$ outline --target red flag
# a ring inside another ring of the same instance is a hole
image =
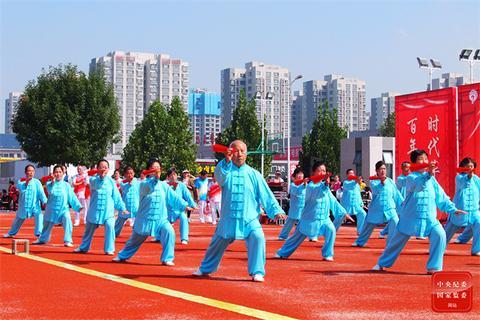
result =
[[[46,176],[45,176],[41,178],[42,183],[44,183],[44,184],[49,181],[54,179],[54,177],[50,175]]]
[[[150,175],[155,174],[159,171],[161,170],[159,169],[150,169],[148,170],[144,170],[141,172],[145,175]]]
[[[354,175],[349,175],[347,178],[347,180],[351,181],[356,180],[358,180],[358,176]]]
[[[460,167],[456,169],[456,172],[459,173],[467,173],[474,172],[476,171],[474,167],[473,169],[462,167]]]
[[[314,175],[309,177],[309,180],[316,184],[317,183],[331,176],[331,173],[327,173],[327,174]]]
[[[429,167],[429,163],[425,163],[419,164],[415,163],[411,163],[410,168],[410,169],[413,173],[413,171],[418,171],[425,168]]]
[[[87,171],[88,176],[93,176],[101,172],[97,169],[92,169]]]

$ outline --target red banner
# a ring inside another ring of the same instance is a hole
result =
[[[290,151],[290,156],[291,160],[299,160],[299,154],[301,150],[302,152],[302,146],[291,146]],[[280,154],[275,154],[273,158],[275,160],[287,160],[287,153],[284,153]]]
[[[458,89],[458,120],[459,125],[458,129],[459,135],[459,161],[466,157],[471,157],[478,163],[480,160],[480,89],[480,83],[474,83],[474,84],[459,86]]]
[[[416,149],[422,149],[426,151],[430,161],[435,160],[439,161],[439,167],[440,171],[436,176],[438,181],[450,197],[453,197],[455,185],[454,180],[456,175],[455,171],[458,161],[458,145],[456,125],[457,114],[456,109],[456,102],[457,88],[447,88],[439,90],[423,92],[399,96],[396,97],[396,150],[395,154],[396,160],[396,175],[398,176],[401,172],[401,162],[410,160],[410,153]]]

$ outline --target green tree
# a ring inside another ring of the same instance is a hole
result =
[[[168,107],[157,101],[150,105],[147,113],[142,121],[136,127],[130,136],[127,144],[123,151],[122,166],[130,165],[138,170],[144,169],[147,161],[152,158],[159,158],[164,168],[175,167],[179,169],[187,169],[193,172],[196,167],[195,163],[197,147],[193,142],[193,136],[191,132],[188,117],[182,106],[180,99],[176,96]]]
[[[300,162],[303,169],[310,175],[312,166],[315,161],[319,161],[324,162],[327,166],[327,171],[334,173],[338,173],[340,169],[340,140],[346,138],[347,134],[346,129],[342,128],[338,125],[338,114],[336,108],[329,108],[328,102],[326,100],[324,104],[319,106],[317,116],[312,126],[312,130],[303,137],[302,144],[302,151],[300,154]]]
[[[233,117],[230,126],[224,130],[216,139],[216,143],[226,145],[228,145],[235,140],[239,139],[245,142],[249,151],[256,151],[259,146],[261,151],[261,127],[257,119],[256,112],[256,103],[254,99],[248,102],[244,90],[240,92],[238,103],[233,113]],[[254,168],[260,171],[261,169],[261,154],[250,154],[247,159],[247,163]],[[271,166],[272,156],[270,155],[264,155],[264,174],[268,175]],[[223,159],[224,155],[220,153],[216,153],[215,157],[219,160]],[[265,129],[264,134],[264,143],[267,144],[267,133]]]
[[[112,87],[105,82],[101,71],[91,73],[88,77],[75,66],[69,64],[64,66],[52,67],[42,73],[35,81],[31,81],[27,84],[22,97],[19,102],[16,114],[12,122],[12,127],[22,148],[27,154],[28,160],[43,166],[61,163],[82,164],[92,164],[107,155],[107,148],[115,141],[120,125],[120,121]]]
[[[389,114],[382,125],[381,125],[379,130],[381,135],[385,137],[395,137],[395,112],[393,112]]]

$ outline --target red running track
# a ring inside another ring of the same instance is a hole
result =
[[[90,254],[74,254],[71,248],[62,247],[63,231],[61,227],[54,227],[51,244],[31,247],[31,254],[146,283],[300,319],[479,319],[479,293],[480,257],[470,256],[470,245],[450,244],[445,255],[444,270],[449,271],[470,271],[474,277],[474,308],[468,313],[434,313],[431,308],[431,276],[425,274],[425,266],[428,256],[428,241],[412,239],[394,266],[386,273],[373,273],[369,271],[383,250],[385,240],[377,239],[379,229],[375,231],[366,248],[349,247],[356,237],[354,228],[345,226],[340,229],[335,246],[335,262],[321,261],[322,238],[318,243],[306,242],[287,260],[272,259],[273,254],[284,243],[276,240],[281,227],[268,225],[264,227],[267,240],[267,274],[265,283],[251,282],[246,269],[246,250],[243,241],[236,242],[229,247],[222,261],[219,271],[208,278],[194,278],[190,274],[198,268],[214,230],[214,226],[192,222],[189,245],[180,245],[177,232],[175,267],[161,266],[159,260],[161,245],[146,242],[129,262],[120,264],[111,262],[112,257],[103,254],[103,228],[97,229]],[[116,318],[167,319],[204,319],[208,317],[219,319],[242,319],[247,317],[240,314],[140,289],[17,256],[0,252],[1,279],[0,286],[0,318],[10,319],[41,318],[55,319]],[[33,240],[33,220],[28,220],[16,237]],[[0,214],[0,234],[7,233],[14,214]],[[117,240],[116,251],[120,250],[130,235],[131,227],[125,226],[123,233]],[[75,247],[80,244],[83,229],[83,225],[74,229]],[[10,247],[12,239],[0,239],[0,247]]]

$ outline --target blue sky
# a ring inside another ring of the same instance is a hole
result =
[[[444,64],[443,72],[457,72],[468,75],[468,65],[458,61],[459,50],[465,47],[480,48],[480,1],[246,1],[22,1],[0,0],[0,42],[1,46],[0,69],[0,97],[4,100],[10,91],[21,91],[28,81],[36,78],[43,68],[61,63],[74,63],[87,72],[90,59],[114,50],[166,53],[190,62],[190,82],[192,87],[201,87],[216,91],[220,90],[220,70],[229,67],[242,67],[247,61],[256,60],[289,68],[293,75],[302,74],[305,80],[322,79],[325,74],[335,73],[367,80],[367,105],[369,109],[370,97],[375,97],[386,91],[406,93],[425,89],[429,77],[426,71],[418,69],[416,56],[437,58]],[[476,79],[480,79],[480,64],[476,64]]]

